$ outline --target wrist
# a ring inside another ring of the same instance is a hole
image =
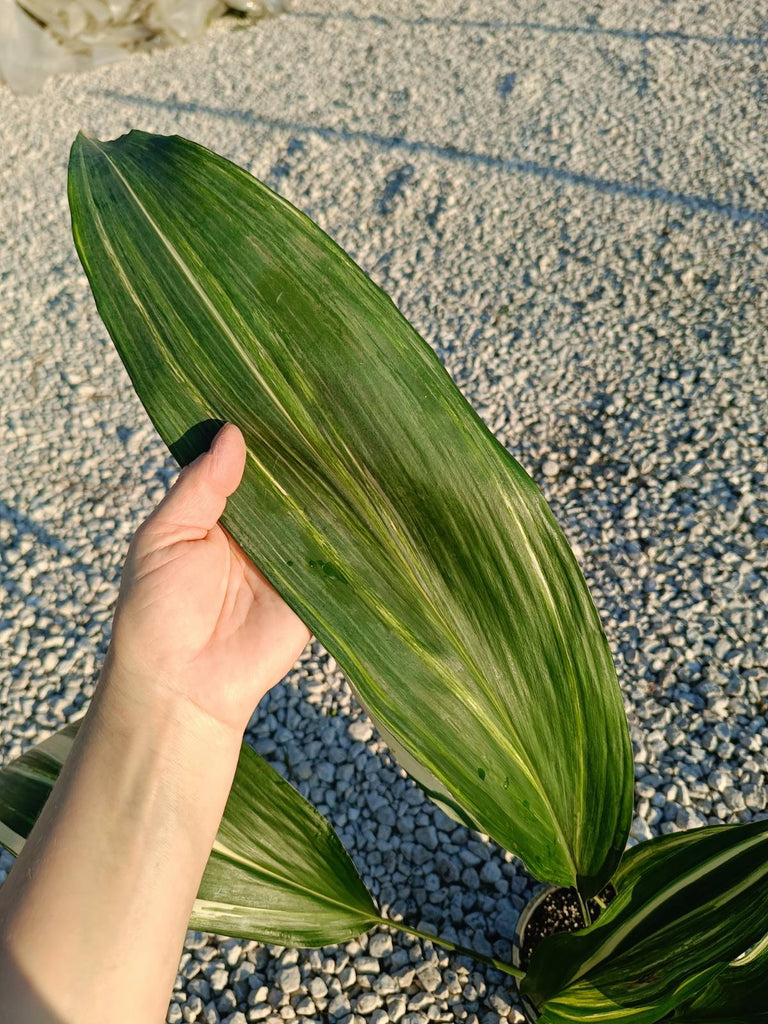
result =
[[[220,752],[229,749],[238,755],[246,722],[241,729],[220,720],[194,702],[181,685],[175,685],[169,680],[148,680],[130,669],[114,652],[110,645],[91,704],[89,715],[112,733],[124,737],[140,732],[161,749],[167,748],[177,760],[181,747],[203,749],[210,747]]]
[[[174,691],[159,687],[148,689],[139,680],[126,678],[112,661],[107,660],[77,741],[82,742],[84,756],[98,764],[114,764],[110,800],[114,802],[115,828],[136,830],[146,838],[137,849],[145,850],[150,833],[157,850],[176,850],[179,870],[198,880],[218,829],[237,766],[243,735],[215,720]],[[129,841],[123,836],[123,849]]]

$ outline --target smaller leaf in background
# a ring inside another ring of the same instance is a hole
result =
[[[349,940],[381,920],[372,899],[334,830],[318,811],[258,755],[243,744],[229,800],[193,908],[190,925],[197,929],[287,946],[319,946]],[[76,721],[0,770],[0,844],[17,856],[43,806],[72,747],[79,725]]]
[[[690,1003],[678,1008],[673,1019],[678,1024],[766,1024],[768,1020],[768,932],[748,953],[734,961],[721,973]]]
[[[31,748],[0,771],[0,844],[12,854],[18,856],[57,778],[63,764],[71,749],[80,724],[81,719],[68,725],[41,743]]]
[[[243,744],[233,786],[193,910],[192,920],[194,928],[281,945],[306,947],[341,942],[361,934],[380,919],[373,901],[334,830],[322,815],[256,753]]]
[[[521,991],[543,1011],[539,1024],[560,1024],[567,1021],[631,1021],[635,1024],[653,1024],[678,1006],[696,997],[729,963],[760,939],[768,928],[768,820],[741,825],[712,827],[666,836],[635,846],[625,857],[612,882],[618,895],[595,925],[580,932],[555,934],[544,940],[535,951]]]

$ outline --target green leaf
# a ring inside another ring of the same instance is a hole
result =
[[[310,220],[243,170],[188,140],[134,133],[104,144],[78,135],[70,158],[69,193],[75,242],[105,324],[154,423],[180,464],[206,449],[217,426],[226,419],[241,426],[249,449],[244,480],[226,508],[223,524],[337,661],[384,735],[423,766],[420,781],[455,805],[456,812],[520,856],[538,877],[594,892],[611,875],[624,849],[631,818],[633,771],[627,725],[610,653],[585,581],[541,493],[469,406],[434,354],[379,288]]]
[[[192,916],[193,927],[233,936],[241,936],[280,945],[309,947],[341,942],[361,934],[380,919],[372,899],[334,830],[313,806],[247,745],[243,745],[231,794],[198,893]]]
[[[80,724],[79,720],[69,724],[44,741],[28,750],[22,755],[0,770],[0,844],[15,856],[19,855],[30,832],[57,778],[61,768],[72,746]]]
[[[309,947],[341,942],[357,936],[381,920],[370,895],[333,829],[314,807],[259,756],[244,743],[223,818],[194,903],[190,927],[279,945]],[[79,722],[71,724],[0,771],[0,844],[18,856],[55,782],[76,737]]]
[[[765,1024],[768,1020],[768,932],[752,949],[734,961],[707,986],[705,990],[690,1003],[677,1009],[674,1018],[675,1024]]]
[[[651,1024],[701,992],[733,959],[758,940],[768,929],[768,820],[741,825],[710,827],[661,837],[634,847],[625,857],[613,881],[617,896],[594,925],[580,932],[551,935],[535,951],[521,991],[543,1011],[540,1024],[560,1024],[567,1021],[631,1021],[635,1024]]]

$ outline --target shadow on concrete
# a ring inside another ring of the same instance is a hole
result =
[[[592,22],[584,25],[563,25],[533,21],[488,20],[444,18],[431,16],[410,17],[370,15],[359,15],[350,11],[330,13],[307,11],[296,12],[288,11],[281,16],[321,22],[333,20],[380,24],[384,26],[392,24],[406,24],[415,26],[452,27],[475,30],[508,31],[525,30],[550,34],[610,37],[646,42],[652,40],[665,40],[683,42],[697,42],[713,45],[766,47],[768,40],[760,36],[718,36],[685,33],[677,30],[650,30],[604,27]]]
[[[171,99],[161,100],[109,90],[101,90],[92,94],[103,98],[148,108],[198,114],[239,121],[244,124],[317,137],[336,142],[361,142],[384,149],[401,151],[414,155],[424,154],[449,161],[586,188],[600,193],[662,203],[691,211],[719,215],[736,223],[752,222],[768,227],[768,209],[760,210],[721,201],[711,197],[676,191],[663,186],[605,179],[560,167],[530,160],[509,158],[465,150],[455,146],[410,139],[396,135],[383,135],[375,132],[306,124],[286,119],[270,118],[245,110],[222,108],[203,103]]]

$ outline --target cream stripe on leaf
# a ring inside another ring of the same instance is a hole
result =
[[[594,892],[613,874],[623,851],[631,819],[633,772],[627,724],[609,649],[584,579],[538,488],[483,424],[429,348],[380,289],[308,218],[237,166],[184,139],[134,132],[107,144],[78,136],[70,158],[69,193],[74,239],[102,317],[152,422],[182,465],[206,448],[219,422],[230,419],[242,428],[249,450],[245,476],[224,514],[223,524],[339,663],[363,704],[426,788],[461,820],[472,822],[521,857],[537,877]]]
[[[700,1006],[699,1020],[704,1020],[703,1008],[726,1004],[722,994],[730,989],[744,994],[762,969],[762,990],[768,998],[768,957],[763,946],[742,960],[735,960],[768,933],[768,820],[741,825],[710,827],[662,837],[634,847],[624,859],[613,881],[617,896],[595,925],[585,931],[549,936],[535,951],[522,989],[542,1011],[541,1024],[561,1024],[566,1021],[632,1021],[636,1024],[653,1024],[680,1006]]]
[[[295,789],[245,744],[222,822],[199,889],[193,916],[194,927],[290,946],[318,946],[349,939],[367,930],[380,917],[369,894],[336,834],[325,819]]]

